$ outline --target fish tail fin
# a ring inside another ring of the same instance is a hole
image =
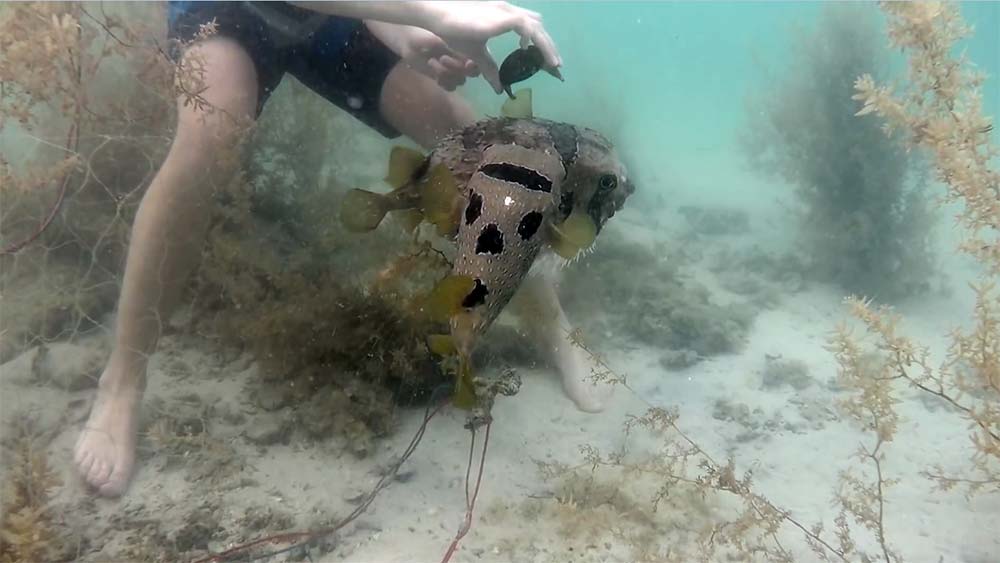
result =
[[[424,163],[426,158],[421,152],[414,149],[402,146],[394,146],[391,151],[385,181],[394,188],[400,188],[410,182]]]
[[[381,222],[390,209],[389,200],[385,195],[359,189],[353,189],[348,191],[341,206],[340,215],[341,221],[345,228],[353,232],[368,232],[374,230]]]
[[[423,213],[418,209],[403,209],[396,212],[397,217],[406,232],[412,234],[420,225],[424,219]]]

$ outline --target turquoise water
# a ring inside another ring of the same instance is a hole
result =
[[[983,268],[955,250],[963,234],[950,219],[956,208],[913,205],[902,194],[918,194],[917,165],[849,126],[876,118],[807,114],[809,127],[836,124],[783,146],[804,161],[798,181],[750,166],[744,138],[776,98],[801,54],[816,46],[829,2],[522,2],[540,13],[562,56],[564,83],[540,72],[529,80],[536,116],[595,129],[613,139],[637,189],[585,257],[548,272],[568,318],[554,342],[535,333],[539,302],[516,303],[483,340],[473,373],[489,378],[517,373],[523,384],[516,396],[496,398],[481,493],[453,562],[817,561],[802,532],[821,522],[830,560],[859,561],[836,537],[843,475],[876,484],[871,457],[856,457],[857,447],[878,448],[885,479],[885,546],[866,524],[847,517],[857,546],[877,560],[922,562],[994,563],[1000,550],[996,456],[975,469],[969,422],[961,412],[903,383],[898,370],[876,372],[866,356],[849,365],[859,373],[893,378],[897,428],[890,441],[878,442],[867,410],[858,421],[841,406],[853,396],[830,346],[838,324],[854,325],[843,297],[860,291],[903,314],[900,332],[928,350],[932,369],[948,359],[950,330],[974,325],[974,295],[967,285]],[[150,205],[176,211],[177,200],[205,205],[167,214],[175,229],[196,233],[203,262],[191,279],[174,280],[186,298],[163,325],[159,348],[142,359],[149,385],[139,412],[136,473],[122,499],[97,499],[79,478],[74,455],[117,335],[126,253],[138,207],[173,144],[173,94],[143,71],[147,58],[74,86],[90,92],[93,113],[78,147],[61,149],[68,115],[40,101],[39,128],[0,122],[0,148],[14,175],[46,169],[74,150],[86,165],[70,180],[65,203],[44,235],[17,255],[0,257],[0,406],[5,436],[0,478],[25,478],[7,442],[29,444],[28,454],[44,450],[58,480],[46,500],[59,551],[37,561],[194,561],[264,536],[329,527],[358,507],[382,476],[394,477],[364,514],[324,542],[280,552],[305,536],[278,536],[266,561],[438,561],[463,524],[478,455],[471,455],[468,412],[443,406],[406,464],[394,466],[422,424],[422,401],[438,398],[453,380],[426,359],[426,324],[408,325],[412,302],[383,296],[381,282],[409,284],[424,263],[396,260],[414,250],[411,237],[390,220],[371,233],[347,233],[338,219],[349,188],[388,191],[383,182],[390,141],[287,78],[262,114],[236,181],[211,185],[216,201],[195,190]],[[965,2],[960,12],[975,34],[957,47],[988,76],[981,89],[984,114],[1000,117],[1000,2]],[[3,247],[33,231],[51,209],[58,183],[43,182],[29,190],[4,188],[0,209]],[[162,6],[117,4],[127,22],[151,24],[127,51],[157,60],[165,29]],[[571,387],[590,374],[628,378],[599,408],[580,400]],[[477,78],[459,90],[481,115],[495,116],[505,99]],[[986,491],[967,496],[965,486],[941,491],[927,470],[987,482]],[[660,433],[632,424],[651,407],[678,414]],[[959,398],[961,405],[997,407],[997,390],[981,384]],[[887,45],[876,4],[849,3],[876,23],[874,45]],[[173,187],[188,188],[214,175],[182,166]],[[489,43],[498,63],[519,44],[510,33]],[[97,7],[82,25],[94,42],[105,41]],[[888,64],[885,77],[902,77],[905,61],[885,47]],[[219,212],[204,231],[186,220],[206,208]],[[173,147],[200,156],[214,147],[186,138]],[[842,156],[871,151],[880,158],[850,160],[853,171],[822,152]],[[61,61],[56,49],[21,70]],[[398,373],[419,374],[410,397]],[[30,441],[20,433],[29,419],[39,426]],[[929,182],[927,203],[945,191]],[[448,246],[426,230],[421,239]],[[0,561],[15,551],[3,542]],[[853,46],[828,44],[826,54]],[[802,124],[783,120],[786,133]]]
[[[543,13],[545,24],[563,55],[565,84],[541,74],[529,83],[534,91],[537,114],[593,126],[618,139],[646,183],[643,189],[685,192],[678,197],[709,193],[714,198],[753,204],[755,179],[742,172],[736,137],[745,124],[747,96],[768,90],[767,75],[780,76],[796,48],[796,32],[812,33],[827,2],[531,2],[524,5]],[[1000,5],[996,2],[962,2],[962,15],[977,31],[959,47],[989,76],[982,90],[985,115],[998,115],[1000,103]],[[486,112],[497,103],[487,88],[473,84],[467,90]],[[516,46],[514,40],[495,40],[491,45],[497,60]],[[869,5],[872,18],[883,21],[876,5]]]

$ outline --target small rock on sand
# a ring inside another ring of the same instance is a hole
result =
[[[48,383],[55,387],[70,391],[78,391],[96,386],[107,357],[107,350],[101,341],[91,339],[90,341],[75,343],[60,342],[40,347],[38,359],[35,364],[37,379]]]

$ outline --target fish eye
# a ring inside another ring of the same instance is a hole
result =
[[[608,191],[612,190],[616,188],[618,184],[618,179],[616,175],[612,174],[605,174],[600,177],[598,187],[603,191]]]

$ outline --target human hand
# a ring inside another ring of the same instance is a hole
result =
[[[543,27],[540,13],[516,7],[503,1],[452,1],[429,3],[431,12],[424,27],[444,41],[451,50],[473,62],[498,94],[502,92],[498,66],[486,44],[489,39],[514,30],[520,35],[520,47],[535,44],[543,55],[545,70],[558,78],[562,78],[559,71],[562,61],[551,38]]]
[[[393,24],[368,19],[365,23],[369,30],[402,59],[405,64],[438,82],[443,89],[451,92],[464,83],[468,77],[479,76],[479,70],[475,62],[449,48],[444,40],[427,30],[411,26]]]

